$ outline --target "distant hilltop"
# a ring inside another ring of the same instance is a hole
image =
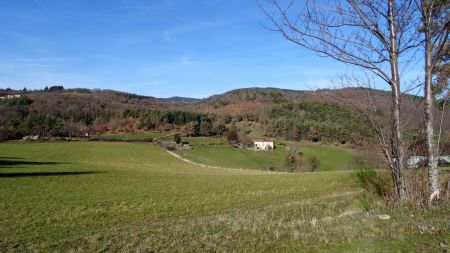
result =
[[[367,94],[371,94],[370,100],[377,102],[380,124],[388,124],[390,120],[389,107],[391,97],[388,91],[361,88],[327,89],[311,91],[292,90],[273,88],[249,88],[233,90],[203,99],[176,96],[167,98],[160,98],[110,90],[73,88],[67,89],[62,86],[53,86],[38,90],[22,90],[0,89],[0,115],[0,139],[19,139],[28,135],[51,136],[81,136],[86,133],[94,134],[142,132],[182,132],[188,136],[222,136],[237,129],[242,137],[253,131],[262,137],[279,137],[291,140],[308,140],[329,143],[349,143],[358,145],[370,142],[373,137],[364,120],[354,111],[358,108],[366,108],[371,105],[368,101]],[[402,119],[406,132],[415,138],[422,121],[421,97],[409,95],[402,95]],[[444,112],[443,125],[443,140],[447,140],[450,135],[450,112]],[[440,120],[441,111],[435,108],[435,119]]]
[[[91,115],[98,116],[94,112],[102,112],[103,117],[111,117],[107,115],[119,115],[127,109],[132,108],[172,110],[185,110],[202,113],[217,115],[221,117],[230,116],[237,119],[241,118],[254,121],[267,120],[267,112],[275,106],[287,102],[306,102],[332,104],[339,104],[337,97],[343,98],[355,106],[367,106],[367,91],[371,93],[372,98],[378,102],[380,109],[380,113],[389,121],[389,107],[390,95],[388,91],[360,88],[305,90],[282,89],[271,87],[264,88],[256,87],[237,89],[202,99],[179,96],[161,98],[111,90],[76,88],[65,88],[59,84],[38,90],[26,90],[0,89],[0,97],[9,98],[7,97],[24,95],[30,99],[32,111],[41,111],[66,117],[67,110],[77,108],[77,114],[86,111],[83,116],[88,123]],[[407,128],[416,128],[420,123],[420,117],[422,110],[418,105],[421,101],[421,97],[406,94],[402,96],[403,101],[402,116]],[[444,118],[444,129],[450,129],[450,114]],[[436,118],[439,118],[439,110],[435,109]]]
[[[167,102],[182,103],[194,103],[202,101],[202,99],[192,98],[188,97],[172,96],[174,97],[164,98],[158,98],[158,100]]]

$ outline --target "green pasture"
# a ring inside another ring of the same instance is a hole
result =
[[[302,142],[298,143],[292,142],[288,142],[287,145],[291,150],[296,150],[301,151],[304,155],[306,159],[311,159],[309,158],[316,157],[320,163],[317,171],[329,171],[346,170],[350,170],[355,168],[355,163],[353,151],[347,148],[339,146],[325,144],[315,143]]]
[[[263,136],[264,133],[263,128],[260,123],[259,123],[243,121],[241,122],[236,123],[237,128],[245,132],[249,138],[258,138],[262,136]]]
[[[96,137],[98,137],[110,139],[125,139],[123,140],[132,139],[137,139],[154,138],[158,138],[164,135],[160,133],[115,133],[113,134],[103,134],[95,136]]]
[[[188,141],[193,145],[193,150],[184,150],[179,152],[182,156],[197,163],[215,166],[234,168],[242,168],[260,170],[266,170],[270,167],[276,170],[282,171],[286,171],[286,156],[291,153],[299,151],[303,153],[303,159],[307,162],[314,157],[318,159],[319,163],[318,168],[314,171],[332,171],[349,170],[354,169],[355,165],[354,157],[352,151],[346,148],[331,145],[303,142],[280,142],[276,141],[277,148],[272,151],[255,151],[242,148],[235,148],[228,144],[225,138],[215,138],[202,137],[198,138],[183,138],[183,141]]]
[[[254,170],[236,170],[214,169],[194,166],[179,160],[153,144],[143,143],[62,142],[30,143],[0,143],[0,252],[206,252],[384,252],[439,251],[441,243],[449,243],[449,206],[432,209],[427,212],[417,212],[412,216],[408,213],[400,212],[392,213],[360,188],[352,172],[286,173],[271,173]],[[388,213],[392,218],[388,221],[378,219],[377,214]]]

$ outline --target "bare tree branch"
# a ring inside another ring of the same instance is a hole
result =
[[[284,4],[279,0],[267,0],[268,7],[260,3],[261,8],[271,24],[270,30],[280,33],[285,39],[314,52],[321,56],[326,56],[343,63],[359,67],[369,71],[382,80],[391,87],[392,99],[391,103],[392,115],[390,138],[386,135],[374,121],[367,117],[367,121],[372,125],[386,158],[390,164],[393,174],[395,189],[399,199],[404,199],[406,195],[406,188],[403,180],[404,154],[402,142],[402,125],[400,121],[401,95],[401,88],[399,62],[406,67],[412,60],[402,61],[403,57],[415,57],[407,54],[410,50],[414,49],[421,43],[417,26],[418,11],[415,7],[414,0],[333,0],[317,3],[313,0],[305,0],[303,9],[298,8],[297,1],[291,0]]]

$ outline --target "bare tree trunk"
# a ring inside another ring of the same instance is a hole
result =
[[[450,94],[449,90],[448,92],[447,90],[447,96],[444,98],[441,110],[442,110],[440,118],[439,130],[438,135],[436,147],[437,157],[439,157],[440,153],[440,142],[442,135],[442,129],[444,117],[445,112],[446,104],[449,98]]]
[[[391,76],[392,102],[392,124],[393,128],[392,137],[392,155],[395,159],[394,163],[391,166],[393,177],[395,190],[398,198],[402,200],[406,198],[406,190],[405,183],[403,178],[404,160],[402,133],[400,121],[400,82],[398,66],[397,36],[397,34],[394,20],[393,7],[393,0],[389,0],[388,5],[388,15],[390,38],[390,48],[391,46],[390,55]]]
[[[428,164],[427,162],[428,172],[428,180],[430,189],[429,202],[438,197],[440,191],[439,187],[438,168],[434,138],[433,120],[433,116],[432,111],[433,105],[432,82],[431,61],[432,55],[431,40],[429,32],[425,32],[425,75],[424,88],[425,96],[424,117],[426,140],[426,145]]]
[[[399,65],[401,61],[402,69],[410,63],[405,57],[410,58],[407,52],[419,45],[418,39],[418,30],[412,21],[416,16],[416,10],[413,6],[413,0],[334,0],[320,1],[310,0],[299,3],[295,0],[291,0],[282,5],[281,0],[266,0],[272,9],[267,9],[260,3],[261,8],[272,24],[268,29],[279,33],[288,40],[300,46],[343,63],[355,66],[369,71],[390,86],[392,99],[391,103],[391,114],[392,118],[389,128],[390,134],[384,134],[383,127],[378,126],[379,122],[370,122],[377,134],[383,153],[390,165],[397,200],[404,200],[407,196],[407,191],[404,179],[404,155],[400,114],[401,114],[401,87]]]
[[[437,64],[441,59],[441,55],[448,40],[450,25],[449,15],[448,14],[449,2],[445,1],[436,1],[423,0],[415,3],[421,12],[422,29],[424,34],[424,54],[425,59],[424,70],[425,75],[424,80],[424,94],[425,98],[424,111],[424,120],[426,139],[426,147],[428,163],[427,162],[428,176],[428,183],[429,189],[428,202],[430,203],[435,199],[439,197],[440,191],[440,186],[438,172],[438,152],[439,144],[436,144],[434,137],[433,118],[433,103],[435,96],[433,93],[433,76]]]
[[[404,156],[402,136],[402,132],[400,122],[400,94],[398,88],[393,88],[393,93],[392,98],[393,102],[393,113],[392,117],[393,122],[392,143],[393,141],[391,153],[394,159],[391,164],[391,169],[392,171],[395,190],[397,196],[400,200],[404,200],[407,196],[407,192],[404,180],[403,172],[404,170]]]

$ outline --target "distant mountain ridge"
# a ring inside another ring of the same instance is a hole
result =
[[[155,98],[158,99],[160,101],[168,102],[179,103],[194,103],[202,101],[204,99],[201,99],[188,97],[172,96],[174,97],[164,98]]]
[[[376,102],[380,122],[389,127],[391,95],[388,91],[358,88],[348,88],[335,90],[327,89],[312,91],[293,90],[273,88],[252,88],[238,89],[201,99],[176,96],[167,98],[158,98],[111,90],[87,89],[65,89],[61,86],[36,91],[0,89],[0,138],[15,139],[30,134],[47,134],[78,135],[86,132],[99,134],[105,133],[155,131],[166,132],[175,130],[180,131],[188,131],[188,135],[197,136],[208,136],[219,133],[223,134],[227,128],[239,124],[257,124],[260,129],[260,135],[298,139],[306,138],[312,140],[326,138],[331,141],[362,143],[369,135],[365,128],[365,124],[355,112],[355,107],[362,108],[370,106],[367,95],[370,94],[370,100]],[[421,96],[403,95],[401,116],[404,128],[408,134],[418,134],[422,121],[423,109]],[[450,136],[450,112],[445,112],[443,128],[445,136]],[[441,112],[435,107],[434,112],[436,121],[440,120]],[[51,131],[47,129],[47,124],[52,123]]]
[[[35,111],[43,110],[54,112],[53,115],[63,115],[65,110],[77,108],[83,111],[85,106],[93,110],[98,108],[111,114],[117,113],[129,108],[153,108],[186,110],[220,115],[241,116],[251,116],[262,117],[278,101],[300,101],[330,103],[338,103],[337,97],[344,98],[349,103],[360,106],[367,106],[367,93],[370,92],[373,99],[377,100],[382,112],[388,117],[390,100],[389,91],[359,88],[304,90],[295,90],[270,87],[265,88],[259,87],[251,87],[232,90],[202,99],[179,96],[175,96],[167,98],[158,98],[151,96],[144,96],[120,91],[78,88],[50,90],[22,90],[0,89],[0,96],[15,94],[24,94],[35,102],[29,108]],[[420,105],[421,97],[409,95],[402,95],[404,120],[405,124],[418,126],[423,111]],[[444,128],[450,128],[450,113],[446,111],[444,121]],[[436,118],[439,118],[439,111],[435,109]]]

